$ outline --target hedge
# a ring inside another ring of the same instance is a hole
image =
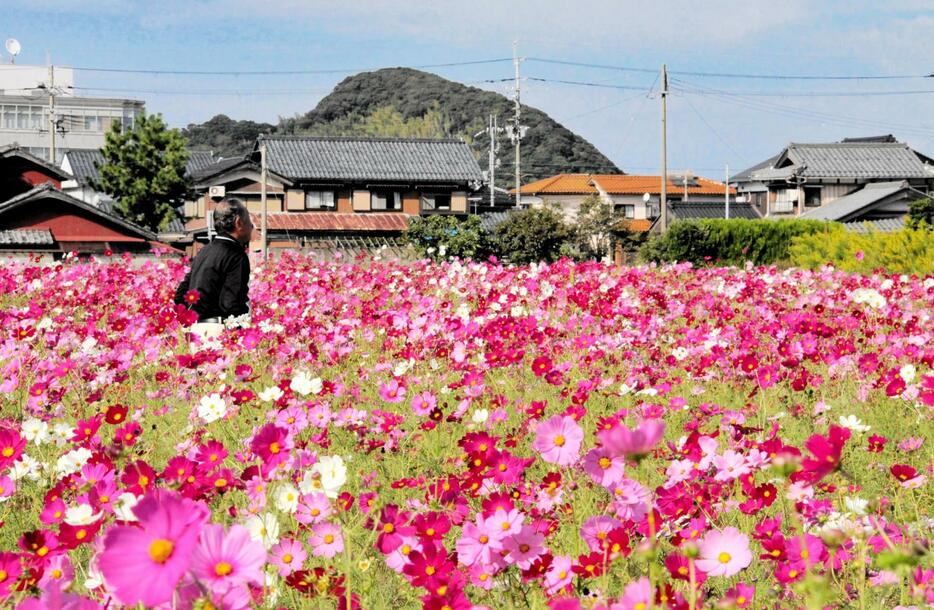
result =
[[[657,262],[689,261],[695,264],[742,265],[749,260],[761,266],[786,261],[790,258],[789,247],[796,237],[804,235],[824,235],[833,230],[835,225],[816,220],[790,219],[775,220],[721,219],[702,219],[704,220],[677,221],[671,225],[665,234],[654,236],[642,246],[638,255],[643,261]]]
[[[890,273],[927,275],[934,274],[934,231],[924,226],[918,229],[907,228],[901,231],[885,233],[876,231],[865,233],[854,233],[837,226],[827,235],[802,235],[795,238],[789,250],[791,263],[798,267],[816,268],[828,263],[839,269],[851,272],[867,274],[880,269]]]

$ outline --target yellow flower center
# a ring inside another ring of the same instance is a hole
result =
[[[282,562],[286,564],[290,564],[293,560],[293,556],[287,553],[282,556]]]
[[[488,536],[484,535],[479,536],[479,540],[481,543],[482,544],[486,544],[489,540]]]
[[[425,573],[430,576],[434,574],[436,570],[433,566],[427,566],[425,569]]]
[[[78,531],[75,535],[75,537],[79,540],[83,540],[87,535],[87,531],[82,529]]]
[[[231,564],[223,561],[216,564],[214,572],[218,576],[224,576],[228,575],[232,572],[233,568]]]
[[[51,573],[52,577],[56,579],[60,579],[62,577],[63,573],[62,571],[58,569],[54,569]]]
[[[4,570],[0,570],[0,582],[2,582],[6,581],[8,577],[8,573]]]
[[[745,597],[744,596],[741,596],[737,597],[736,601],[738,605],[742,605],[747,601]]]
[[[334,541],[334,536],[330,534],[326,534],[323,539],[326,545],[327,544],[332,544]]]
[[[434,536],[435,534],[435,529],[433,528],[429,528],[426,530],[426,534],[429,536]]]
[[[269,447],[269,449],[270,453],[274,454],[278,454],[280,451],[280,447],[278,443],[276,442],[272,442]]]
[[[43,557],[48,554],[49,550],[48,547],[44,546],[40,548],[39,548],[36,553],[39,557]]]
[[[320,510],[316,508],[313,508],[309,511],[312,516],[317,516],[319,515],[321,511]]]
[[[730,562],[732,558],[730,554],[726,552],[721,552],[718,556],[718,558],[719,562],[725,564]]]
[[[143,487],[144,487],[149,484],[149,480],[147,476],[143,475],[139,477],[139,485]]]
[[[174,545],[171,541],[164,539],[156,539],[150,544],[149,551],[149,555],[152,560],[158,563],[163,564],[169,559],[172,554],[174,549]]]
[[[5,447],[2,451],[3,458],[4,457],[11,457],[14,453],[14,448],[12,447]]]
[[[599,459],[599,466],[603,469],[607,469],[611,465],[611,461],[609,458],[603,457]]]
[[[226,479],[222,478],[218,478],[214,483],[215,487],[220,488],[224,487],[228,484],[227,483]]]
[[[562,447],[565,443],[565,439],[563,435],[556,435],[553,441],[553,444],[558,447]]]
[[[798,571],[793,569],[791,570],[790,570],[788,574],[789,578],[794,578],[798,575]]]
[[[393,524],[391,523],[386,523],[383,527],[383,531],[386,533],[392,533],[395,529]]]
[[[646,605],[646,604],[642,602],[638,602],[633,606],[634,610],[645,610],[647,606]]]

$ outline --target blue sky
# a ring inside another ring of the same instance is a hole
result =
[[[17,63],[45,64],[47,51],[55,64],[77,67],[207,71],[336,70],[462,62],[512,56],[512,42],[517,39],[520,56],[656,70],[665,61],[673,73],[669,112],[669,167],[719,178],[728,162],[734,172],[778,152],[787,142],[832,141],[843,137],[892,133],[927,154],[934,155],[934,78],[879,80],[789,80],[687,76],[684,72],[820,76],[923,75],[934,73],[934,6],[929,0],[845,1],[784,0],[780,3],[754,0],[622,2],[579,0],[575,2],[480,0],[470,2],[351,0],[345,3],[302,0],[93,0],[6,0],[0,18],[0,38],[17,37],[24,49]],[[522,65],[523,76],[634,88],[591,87],[529,80],[522,83],[522,99],[588,139],[629,174],[659,172],[659,105],[654,74],[529,62]],[[96,89],[94,94],[144,99],[150,112],[161,112],[170,124],[179,127],[223,113],[235,118],[269,121],[307,111],[349,72],[271,77],[154,75],[77,71],[76,86]],[[430,69],[441,76],[465,83],[512,77],[512,63],[501,63]],[[475,85],[511,96],[512,83],[487,83]],[[925,92],[892,95],[896,91]]]

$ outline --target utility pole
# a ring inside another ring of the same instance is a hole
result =
[[[661,71],[661,83],[660,87],[661,99],[661,178],[660,205],[660,227],[662,233],[666,232],[668,227],[667,192],[667,105],[668,83],[667,66],[663,63]]]
[[[267,158],[266,144],[264,139],[260,139],[261,182],[261,210],[262,208],[261,222],[262,257],[264,261],[267,259],[268,252],[267,229]]]
[[[683,198],[685,202],[688,201],[688,181],[687,172],[683,177],[684,198]]]
[[[488,164],[489,172],[489,186],[490,204],[491,208],[495,206],[495,175],[496,153],[496,136],[497,132],[496,121],[496,116],[492,113],[489,118],[489,124],[488,131],[490,139],[489,158]]]
[[[729,166],[727,163],[725,171],[725,210],[725,218],[729,220],[729,212],[730,200],[729,196],[730,184],[730,179]]]
[[[517,51],[517,42],[513,42],[513,56],[515,71],[514,120],[513,131],[513,135],[515,139],[515,179],[516,199],[517,207],[521,200],[521,183],[520,160],[520,153],[522,132],[520,122],[521,111],[520,106],[520,66],[521,60],[518,56]]]
[[[49,60],[49,160],[54,166],[56,163],[56,129],[55,110],[54,67]]]

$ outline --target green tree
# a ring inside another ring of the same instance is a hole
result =
[[[212,151],[219,156],[228,157],[242,156],[251,151],[257,137],[261,134],[273,134],[277,128],[273,125],[246,120],[240,121],[234,120],[223,114],[218,114],[203,124],[190,124],[181,132],[188,142],[188,147],[193,150],[205,150]]]
[[[493,239],[494,251],[508,262],[515,264],[524,264],[543,261],[552,262],[560,258],[563,246],[572,238],[573,232],[565,223],[560,213],[550,208],[530,208],[513,214],[495,228]]]
[[[592,194],[581,202],[574,229],[575,245],[583,258],[601,259],[605,256],[611,256],[614,242],[618,235],[626,232],[623,214],[616,210],[614,205],[596,194]]]
[[[124,130],[117,121],[106,135],[103,151],[104,163],[99,169],[99,179],[92,185],[97,189],[110,195],[116,200],[115,210],[123,217],[142,226],[156,231],[165,229],[171,220],[178,217],[177,207],[183,204],[190,187],[185,171],[189,155],[185,146],[185,141],[178,129],[168,129],[160,114],[140,116],[130,129]]]
[[[486,256],[488,252],[487,240],[478,216],[469,216],[463,221],[452,215],[429,215],[412,218],[404,236],[420,255],[439,261],[452,257],[477,259]]]
[[[912,202],[909,207],[908,218],[906,223],[909,228],[914,229],[920,229],[925,228],[930,229],[934,229],[934,202],[929,198],[924,198]]]

